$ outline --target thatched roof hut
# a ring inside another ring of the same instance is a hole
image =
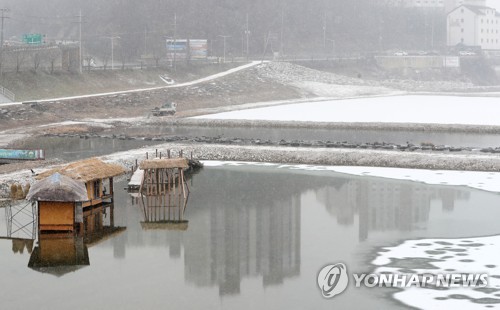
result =
[[[34,201],[72,202],[82,202],[88,200],[88,195],[85,186],[82,182],[76,181],[66,176],[56,173],[48,177],[35,183],[30,189],[26,197],[27,200]]]
[[[95,158],[88,159],[71,163],[61,168],[56,168],[38,175],[36,179],[43,179],[55,173],[59,173],[75,180],[86,182],[98,180],[115,177],[125,173],[125,169],[119,165],[106,163],[99,159]]]
[[[165,158],[163,159],[157,159],[145,160],[140,163],[139,168],[143,170],[154,169],[169,169],[180,168],[184,169],[189,167],[187,158]]]

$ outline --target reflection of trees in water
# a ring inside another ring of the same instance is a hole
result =
[[[318,201],[324,204],[330,214],[336,218],[338,223],[344,225],[352,225],[357,214],[359,216],[359,224],[360,240],[366,240],[369,231],[401,230],[406,231],[416,229],[418,225],[425,225],[429,219],[431,200],[440,200],[444,211],[453,211],[456,199],[468,199],[469,192],[457,190],[453,188],[436,187],[418,183],[404,182],[385,180],[367,180],[357,179],[346,182],[340,187],[325,186],[316,191]]]

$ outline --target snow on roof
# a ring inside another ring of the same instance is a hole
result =
[[[96,158],[92,158],[84,160],[71,163],[61,168],[57,168],[43,173],[37,176],[37,179],[41,179],[56,173],[56,172],[69,177],[75,180],[79,180],[85,182],[109,178],[121,175],[125,173],[125,169],[119,165],[106,163]]]
[[[55,173],[48,177],[35,183],[30,189],[26,198],[27,200],[34,201],[54,201],[63,202],[86,201],[88,200],[87,190],[82,182],[76,181],[69,177],[56,173]]]
[[[498,12],[496,12],[496,9],[490,7],[473,5],[461,5],[452,10],[449,14],[453,13],[454,12],[460,8],[466,8],[468,9],[477,15],[486,15],[485,9],[486,10],[493,10],[495,11],[497,16],[498,16]]]

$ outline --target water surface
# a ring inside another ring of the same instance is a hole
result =
[[[386,289],[357,289],[350,286],[347,291],[331,300],[323,299],[316,283],[317,272],[329,263],[345,262],[350,272],[370,272],[375,268],[370,264],[380,247],[397,245],[406,239],[429,238],[464,238],[499,234],[500,198],[497,194],[460,187],[432,186],[414,182],[351,176],[331,172],[292,170],[275,166],[236,166],[206,167],[189,181],[191,192],[185,216],[189,223],[186,231],[154,229],[144,230],[141,225],[144,215],[137,200],[121,189],[126,185],[118,181],[113,224],[127,229],[95,244],[87,244],[89,265],[58,276],[28,268],[30,253],[25,249],[22,254],[11,240],[0,240],[0,276],[6,286],[1,303],[4,309],[159,309],[257,309],[348,309],[399,309],[404,306],[392,297],[393,291]],[[0,234],[4,236],[7,229],[4,214],[0,212]],[[111,214],[106,212],[104,223],[110,222]]]

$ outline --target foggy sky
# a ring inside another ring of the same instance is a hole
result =
[[[494,8],[498,11],[500,12],[500,0],[488,0],[487,3],[487,5]]]

